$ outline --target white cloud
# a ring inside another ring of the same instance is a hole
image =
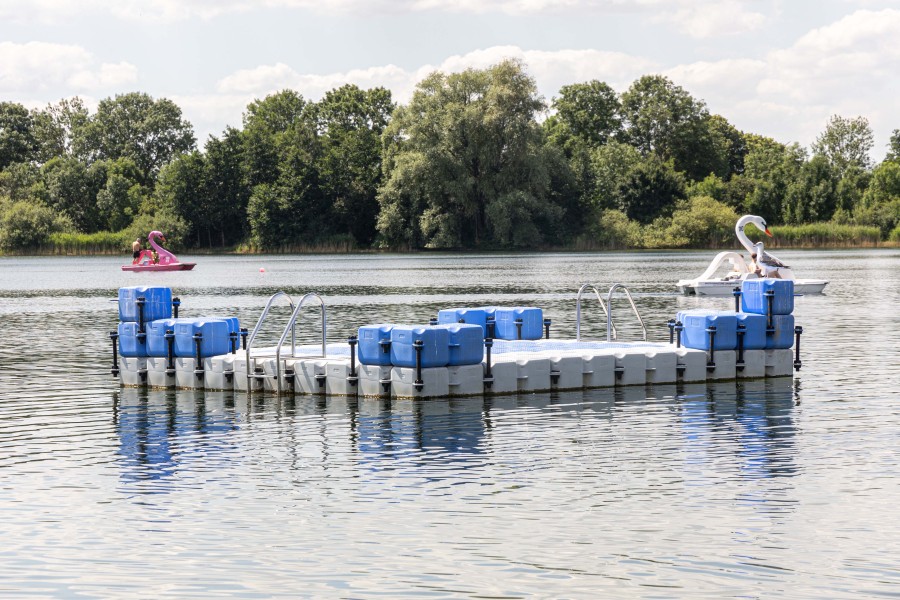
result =
[[[695,38],[710,38],[719,36],[741,34],[757,30],[765,24],[767,17],[762,13],[752,10],[747,10],[742,3],[737,0],[724,0],[720,2],[703,3],[695,2],[684,3],[681,8],[673,12],[664,13],[658,20],[667,21],[672,21],[681,32]]]
[[[35,93],[60,87],[80,92],[108,89],[117,89],[137,81],[137,68],[125,62],[114,64],[98,64],[92,54],[80,46],[37,42],[21,44],[3,41],[0,45],[0,93]]]

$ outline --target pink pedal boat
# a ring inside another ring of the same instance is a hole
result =
[[[151,250],[142,250],[136,262],[129,265],[124,265],[121,267],[123,271],[168,271],[189,270],[193,269],[196,263],[181,263],[176,256],[163,248],[157,243],[156,238],[160,238],[165,243],[165,237],[160,231],[152,231],[148,236],[148,241],[157,254],[158,258],[157,262],[153,261]]]

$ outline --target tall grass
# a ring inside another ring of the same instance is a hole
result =
[[[767,247],[786,247],[807,248],[830,247],[877,247],[881,240],[881,232],[878,227],[868,226],[838,224],[831,222],[823,222],[800,225],[792,225],[774,226],[770,228],[773,234],[773,238],[764,238],[761,234],[752,236],[763,240]]]
[[[51,233],[47,244],[38,249],[41,254],[68,255],[115,254],[130,254],[130,239],[126,238],[125,232],[99,232],[91,234],[75,233]]]

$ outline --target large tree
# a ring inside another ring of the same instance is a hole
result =
[[[6,102],[0,102],[0,172],[11,164],[27,162],[33,159],[37,147],[37,143],[34,133],[34,126],[33,117],[25,107],[18,103]]]
[[[96,113],[83,128],[73,143],[76,155],[85,157],[90,161],[129,158],[137,165],[144,185],[152,185],[160,169],[179,154],[190,151],[196,146],[191,124],[182,118],[181,110],[173,101],[163,98],[156,100],[144,93],[129,93],[100,101]]]
[[[834,114],[829,120],[825,130],[812,145],[813,154],[824,156],[830,164],[836,178],[840,179],[849,168],[855,167],[868,170],[871,166],[871,158],[869,154],[874,146],[874,136],[867,119],[863,117],[859,117],[848,119]]]
[[[701,180],[711,173],[724,176],[723,165],[727,165],[727,147],[715,131],[716,124],[710,124],[710,117],[704,102],[695,99],[686,91],[663,76],[650,75],[639,78],[622,96],[622,113],[624,118],[626,139],[645,155],[654,154],[664,161],[674,160],[674,169],[685,172],[692,180]]]
[[[81,98],[76,97],[69,99],[64,99],[55,104],[49,104],[45,109],[33,112],[35,137],[38,145],[38,161],[44,163],[56,157],[73,155],[75,140],[84,133],[84,128],[89,121],[89,114]]]
[[[751,134],[747,136],[748,152],[745,158],[745,170],[743,179],[750,184],[744,205],[745,211],[761,216],[771,223],[778,223],[783,215],[783,206],[788,187],[799,175],[800,168],[806,161],[806,152],[798,144],[784,145],[771,138]]]
[[[484,70],[471,69],[450,75],[435,72],[419,83],[410,104],[397,110],[385,133],[385,182],[378,195],[382,210],[377,225],[387,245],[442,247],[493,245],[510,246],[532,246],[540,243],[544,235],[560,217],[563,210],[551,201],[548,165],[559,163],[544,160],[546,151],[536,114],[545,108],[535,84],[520,62],[508,60]]]
[[[314,107],[321,151],[317,165],[324,195],[338,221],[334,229],[350,234],[358,243],[367,244],[373,242],[378,211],[377,191],[382,175],[381,152],[381,136],[394,108],[390,92],[383,88],[363,90],[354,85],[346,85],[330,91]]]
[[[584,142],[590,147],[600,147],[620,133],[622,127],[620,109],[620,102],[615,92],[608,84],[595,80],[587,82],[563,86],[558,97],[553,100],[552,107],[557,112],[545,121],[545,127],[551,140],[566,149],[572,137]]]

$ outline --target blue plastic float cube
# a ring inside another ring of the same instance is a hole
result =
[[[423,344],[421,352],[421,367],[427,368],[448,366],[449,360],[449,331],[444,327],[440,327],[401,325],[394,325],[391,331],[391,344],[390,349],[391,365],[399,367],[416,367],[416,357],[415,342],[421,340]]]
[[[787,349],[792,347],[794,342],[794,329],[795,321],[793,315],[773,315],[772,320],[773,331],[767,335],[766,349]]]
[[[794,306],[794,284],[793,280],[762,278],[745,280],[742,284],[741,308],[743,312],[766,315],[768,311],[768,304],[767,293],[773,293],[772,312],[776,315],[787,315],[792,314]]]
[[[358,355],[360,363],[368,365],[391,366],[391,361],[390,349],[391,341],[391,331],[394,325],[390,324],[374,324],[360,327],[358,331]]]
[[[447,329],[449,336],[449,351],[448,366],[455,366],[477,364],[482,362],[484,355],[483,329],[478,324],[444,324],[436,327]]]
[[[175,355],[181,357],[194,357],[196,353],[194,335],[198,333],[202,334],[200,346],[200,357],[208,357],[222,355],[230,353],[229,327],[225,320],[208,318],[182,319],[175,323]]]
[[[479,325],[482,329],[482,338],[487,337],[487,319],[494,314],[494,307],[481,307],[477,308],[456,308],[440,310],[438,314],[438,324],[457,324],[461,323]]]
[[[543,332],[543,316],[542,309],[531,307],[515,307],[509,308],[497,307],[494,314],[496,323],[496,338],[504,340],[532,340],[541,339]],[[521,320],[521,333],[516,323],[516,320]]]
[[[144,357],[148,356],[147,349],[146,337],[139,337],[139,324],[135,322],[120,322],[118,325],[118,350],[120,355],[124,357]]]
[[[132,286],[120,288],[118,294],[119,320],[125,322],[137,322],[140,317],[137,300],[142,297],[145,299],[143,311],[143,319],[145,323],[159,319],[172,318],[172,292],[170,288],[165,287]]]
[[[688,348],[704,350],[709,350],[709,334],[707,330],[711,325],[716,327],[713,350],[734,350],[737,346],[737,318],[734,311],[694,310],[678,312],[677,318],[682,322],[684,328],[682,334],[682,345]]]
[[[175,323],[182,321],[191,319],[159,319],[147,324],[147,356],[156,357],[164,357],[168,356],[168,344],[165,338],[165,332],[171,329],[174,333]]]
[[[767,316],[743,312],[734,313],[738,324],[744,324],[745,330],[743,346],[745,350],[752,350],[765,349],[767,345],[766,325],[767,321]]]

